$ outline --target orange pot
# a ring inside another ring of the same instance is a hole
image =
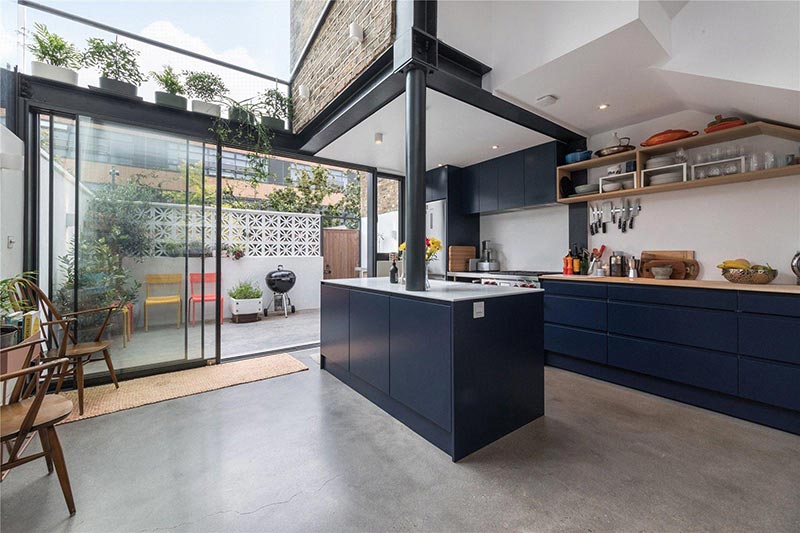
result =
[[[650,137],[645,141],[641,143],[641,146],[646,147],[658,145],[694,136],[698,135],[699,131],[677,130],[665,130]]]

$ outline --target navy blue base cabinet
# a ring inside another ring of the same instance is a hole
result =
[[[485,317],[473,318],[473,299],[452,302],[396,294],[323,282],[321,294],[321,366],[335,376],[451,456],[455,462],[544,414],[544,371],[543,292],[532,292],[484,299]]]
[[[581,281],[542,280],[545,291],[545,351],[547,364],[599,378],[795,433],[800,435],[800,295],[730,290],[717,290]]]

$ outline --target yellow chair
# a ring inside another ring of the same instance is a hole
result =
[[[156,305],[169,305],[173,304],[177,305],[177,328],[180,329],[182,301],[181,294],[182,274],[147,274],[145,282],[146,294],[144,305],[145,331],[148,331],[148,307]],[[151,289],[155,286],[166,286],[174,286],[175,291],[168,294],[157,295],[151,296]]]

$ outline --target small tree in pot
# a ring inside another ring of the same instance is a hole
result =
[[[137,97],[138,86],[147,78],[139,69],[137,58],[140,52],[131,48],[125,44],[117,41],[107,42],[98,38],[89,38],[85,57],[86,64],[97,68],[101,74],[99,81],[100,88],[126,96]]]
[[[60,36],[49,32],[47,26],[36,22],[35,27],[34,41],[28,48],[37,60],[31,61],[31,71],[32,75],[67,83],[77,86],[78,78],[77,70],[83,66],[83,55],[73,44],[68,42]]]
[[[152,71],[151,76],[164,91],[155,91],[155,102],[160,105],[186,110],[187,106],[187,99],[180,95],[185,94],[186,89],[180,78],[179,74],[173,70],[172,66],[164,65],[162,72]]]
[[[228,93],[228,89],[225,85],[221,77],[209,72],[183,71],[187,93],[191,98],[198,98],[192,100],[192,111],[201,113],[217,117],[221,117],[221,108],[219,104],[214,103],[220,100]]]
[[[286,122],[289,118],[292,110],[292,105],[291,98],[283,94],[277,89],[270,89],[259,95],[257,106],[262,113],[262,123],[271,130],[282,130],[286,129]]]

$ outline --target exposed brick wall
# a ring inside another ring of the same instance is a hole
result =
[[[310,36],[319,17],[327,4],[327,0],[292,0],[290,12],[290,65],[293,68],[298,60],[307,41]]]
[[[308,99],[295,98],[293,127],[295,132],[300,131],[359,75],[375,61],[392,44],[394,37],[394,0],[336,0],[301,65],[293,82],[293,94],[298,95],[297,87],[303,83],[311,91]],[[364,30],[364,41],[360,44],[351,42],[348,37],[348,29],[351,22],[357,22]],[[305,0],[292,0],[291,11],[308,10]],[[300,20],[299,12],[294,18]],[[302,26],[298,21],[298,29]]]

